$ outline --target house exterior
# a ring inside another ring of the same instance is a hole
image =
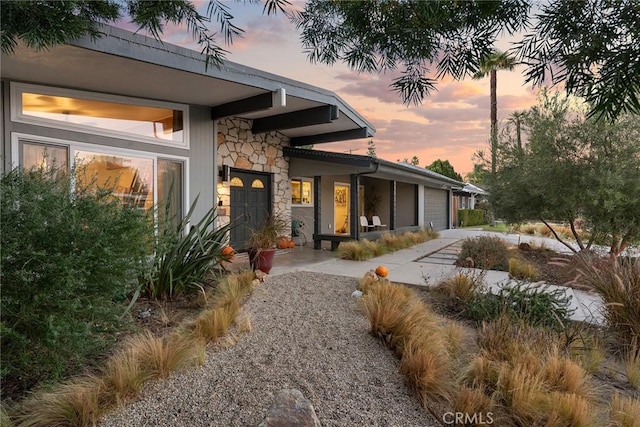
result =
[[[278,211],[287,216],[291,214],[292,187],[289,160],[284,154],[284,148],[344,140],[371,137],[375,131],[373,126],[335,94],[323,89],[227,61],[219,68],[205,66],[205,59],[200,53],[109,26],[103,26],[103,37],[93,40],[88,37],[43,51],[34,51],[20,44],[12,55],[2,54],[1,85],[2,169],[56,165],[67,169],[78,160],[99,183],[115,183],[115,193],[123,202],[142,208],[149,208],[166,201],[176,215],[184,214],[198,196],[193,218],[196,222],[213,206],[217,206],[220,221],[237,221],[230,242],[238,248],[243,248],[249,227],[259,224],[269,212]]]
[[[475,209],[476,202],[483,200],[488,196],[488,192],[485,190],[477,186],[470,183],[465,183],[461,189],[455,191],[454,193],[458,200],[458,209]]]
[[[306,240],[313,240],[315,248],[320,248],[323,241],[329,241],[334,249],[341,241],[356,240],[365,237],[371,239],[383,232],[399,232],[415,230],[422,227],[440,230],[453,228],[453,191],[462,188],[462,183],[424,168],[406,163],[395,163],[374,157],[286,147],[283,154],[290,159],[290,173],[292,177],[292,218],[306,224]],[[374,215],[379,218],[383,226],[371,227]],[[366,218],[366,226],[361,225],[361,216]]]

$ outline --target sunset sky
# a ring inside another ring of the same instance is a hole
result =
[[[229,2],[230,11],[235,18],[234,23],[245,30],[243,38],[237,38],[231,46],[225,48],[231,52],[226,56],[228,60],[321,87],[335,92],[376,127],[374,141],[378,157],[392,161],[417,156],[422,167],[439,158],[450,161],[457,172],[464,175],[472,170],[472,154],[481,149],[487,150],[489,137],[489,79],[455,81],[448,79],[437,84],[438,91],[429,96],[420,106],[405,106],[397,93],[390,90],[389,85],[398,74],[359,74],[342,64],[331,66],[310,63],[303,51],[298,32],[282,13],[268,17],[262,14],[262,4],[246,4],[242,2]],[[527,109],[535,103],[537,91],[523,85],[522,66],[512,71],[498,71],[498,120],[506,119],[513,111]],[[345,142],[317,145],[317,149],[366,155],[367,140],[354,140]],[[180,28],[166,27],[164,37],[168,42],[199,50],[188,31]],[[502,40],[496,47],[502,51],[510,47],[509,40]],[[197,2],[204,15],[208,2]],[[128,29],[135,30],[131,25],[121,25]],[[218,30],[213,22],[209,28]]]

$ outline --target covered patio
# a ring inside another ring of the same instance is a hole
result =
[[[292,216],[303,220],[313,233],[314,248],[320,249],[323,241],[330,241],[332,249],[336,249],[340,242],[363,239],[375,239],[385,232],[398,233],[416,230],[424,226],[438,230],[451,228],[452,190],[462,187],[462,183],[422,168],[403,163],[396,163],[372,157],[305,149],[286,147],[283,154],[290,158],[290,175],[294,178],[307,179],[312,190],[312,202],[303,207],[292,207]],[[374,225],[373,218],[379,219],[380,225]]]

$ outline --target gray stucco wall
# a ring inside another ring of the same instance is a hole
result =
[[[314,219],[314,206],[292,206],[291,210],[291,214],[292,220],[300,220],[304,222],[304,225],[301,230],[302,243],[311,244],[313,243]]]
[[[416,210],[416,185],[398,182],[396,187],[397,197],[397,224],[396,222],[397,228],[417,225]]]

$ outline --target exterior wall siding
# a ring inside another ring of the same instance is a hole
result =
[[[214,174],[218,171],[214,171],[214,161],[215,157],[214,148],[214,123],[210,118],[211,113],[209,108],[192,106],[190,109],[190,142],[189,161],[190,165],[189,170],[189,199],[191,204],[199,196],[197,205],[193,214],[194,221],[201,219],[215,204],[215,191]],[[190,208],[187,205],[185,212]]]

